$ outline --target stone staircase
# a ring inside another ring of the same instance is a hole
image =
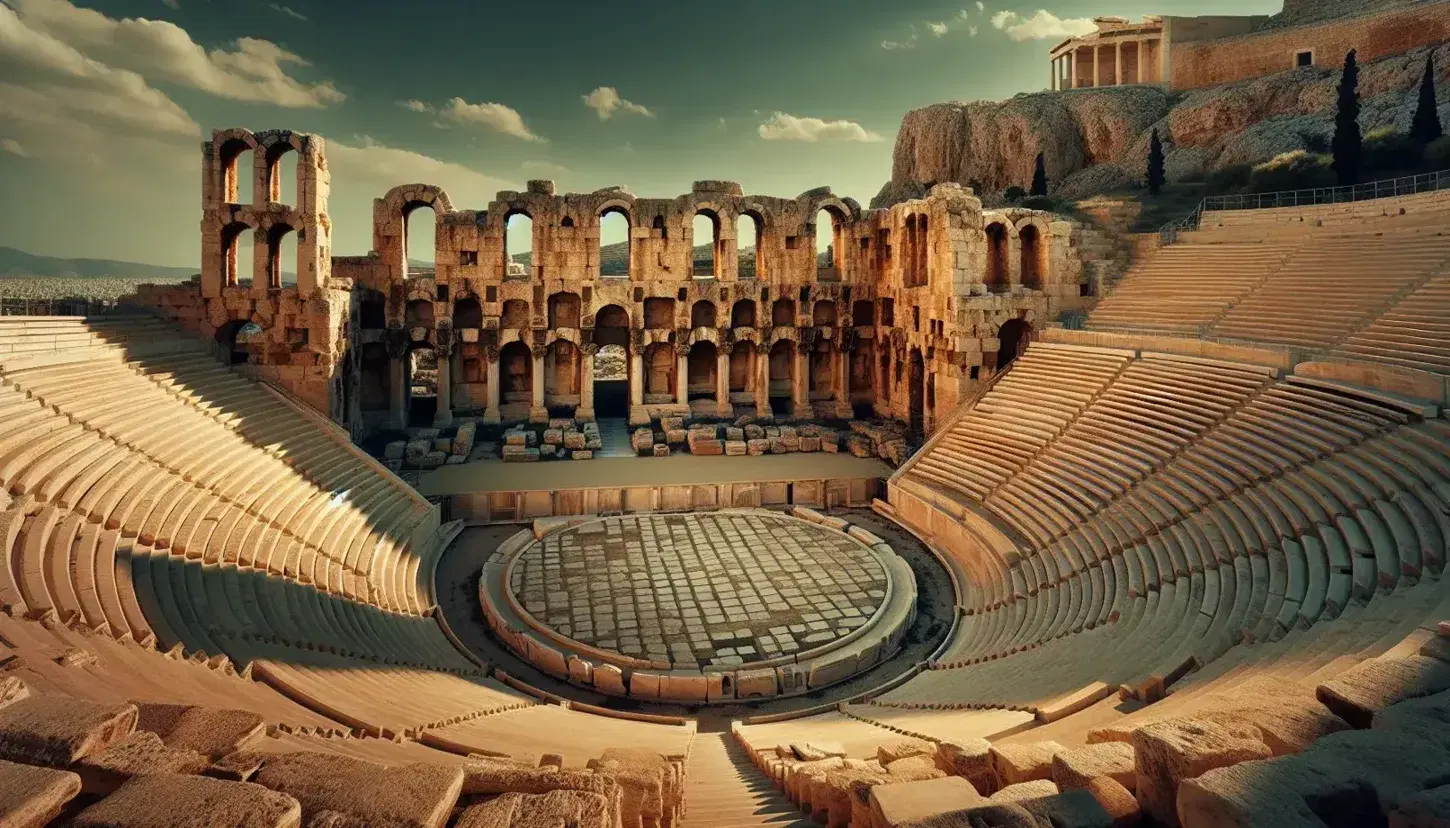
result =
[[[598,419],[599,428],[602,444],[602,449],[596,453],[596,457],[627,457],[633,455],[630,431],[626,420],[622,418]]]
[[[816,825],[801,812],[754,766],[745,750],[726,732],[700,732],[693,740],[687,766],[684,798],[686,811],[681,828],[753,828],[757,826],[778,826],[782,828],[812,828]]]

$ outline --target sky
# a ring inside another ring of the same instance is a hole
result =
[[[397,184],[420,182],[442,186],[458,209],[484,209],[498,190],[521,189],[529,178],[552,178],[563,193],[621,184],[640,197],[675,197],[703,178],[739,181],[747,193],[788,197],[825,184],[865,205],[889,177],[895,133],[906,111],[940,101],[1001,99],[1047,88],[1049,50],[1066,36],[1088,30],[1095,15],[1195,14],[1204,4],[1182,0],[984,0],[749,0],[637,4],[571,0],[545,2],[409,0],[0,0],[0,244],[43,255],[116,259],[191,267],[199,263],[201,141],[221,128],[290,129],[324,136],[332,178],[333,251],[339,255],[365,255],[371,243],[371,201]],[[1280,0],[1214,0],[1216,15],[1277,12]]]

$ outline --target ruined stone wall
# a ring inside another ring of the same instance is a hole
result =
[[[1315,66],[1338,67],[1351,49],[1357,49],[1360,64],[1450,40],[1450,3],[1434,2],[1309,25],[1278,28],[1240,37],[1205,42],[1181,43],[1175,40],[1170,47],[1170,86],[1176,90],[1197,89],[1275,74],[1294,68],[1296,53],[1312,50]]]

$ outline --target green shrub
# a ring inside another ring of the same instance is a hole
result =
[[[1059,212],[1059,202],[1051,197],[1045,196],[1035,196],[1025,199],[1022,203],[1023,207],[1034,210],[1054,212]]]
[[[1007,188],[1004,192],[1004,197],[1008,202],[1016,203],[1021,201],[1027,197],[1027,191],[1023,188],[1015,185]]]
[[[1262,193],[1330,187],[1337,185],[1336,176],[1331,168],[1332,156],[1316,155],[1301,151],[1282,154],[1269,161],[1254,167],[1250,175],[1249,192]]]
[[[1240,192],[1249,185],[1254,168],[1248,164],[1236,164],[1209,173],[1204,180],[1207,192],[1211,195],[1222,195]]]
[[[1450,136],[1445,136],[1427,145],[1424,151],[1422,165],[1428,171],[1435,172],[1450,170]]]
[[[1396,131],[1391,127],[1383,127],[1365,134],[1362,152],[1362,168],[1366,173],[1382,175],[1388,173],[1409,171],[1417,166],[1422,152],[1420,145],[1407,135]]]

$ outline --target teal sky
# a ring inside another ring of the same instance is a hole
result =
[[[360,255],[369,249],[371,200],[395,184],[421,180],[445,187],[458,207],[483,208],[497,189],[519,189],[528,178],[553,178],[562,191],[586,191],[617,183],[644,197],[675,196],[697,179],[739,180],[747,192],[789,197],[824,184],[865,203],[889,176],[895,132],[905,111],[942,100],[998,99],[1047,86],[1049,49],[1061,38],[1015,39],[992,19],[1003,11],[1028,20],[1041,8],[1070,25],[1092,15],[1194,14],[1205,4],[1174,0],[1119,2],[938,2],[931,0],[737,0],[733,3],[639,4],[669,12],[631,12],[628,4],[561,0],[545,3],[340,0],[145,0],[79,3],[62,0],[2,0],[0,15],[0,243],[47,255],[106,257],[188,266],[199,259],[200,141],[216,127],[287,128],[323,134],[329,141],[335,253]],[[1277,0],[1216,0],[1213,14],[1277,12]],[[586,106],[585,97],[604,86],[623,101],[613,109]]]

